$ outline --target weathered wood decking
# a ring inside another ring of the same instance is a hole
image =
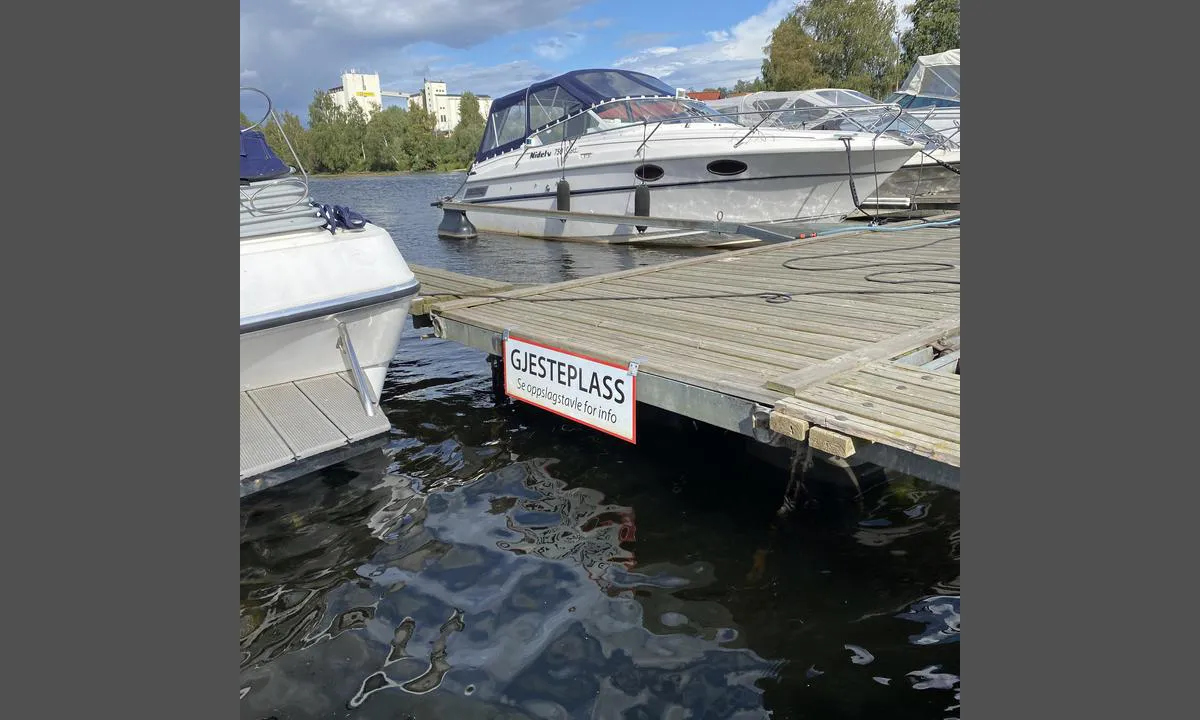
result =
[[[960,463],[958,346],[959,326],[959,227],[900,230],[885,228],[799,240],[560,283],[503,291],[492,285],[486,292],[506,295],[504,300],[470,299],[431,304],[429,310],[440,335],[495,353],[506,329],[536,342],[623,364],[638,362],[638,400],[770,442],[776,433],[810,442],[814,448],[840,456],[881,457],[880,446],[907,463],[922,458],[956,470]],[[777,293],[782,302],[768,302],[756,293]]]
[[[437,302],[455,299],[456,295],[469,294],[494,294],[517,287],[511,283],[472,276],[420,265],[410,264],[410,268],[421,284],[420,294],[413,302],[410,309],[410,314],[418,316],[428,314],[430,307]]]

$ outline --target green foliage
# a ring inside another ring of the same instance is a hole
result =
[[[285,111],[279,119],[283,126],[283,130],[271,119],[264,129],[264,134],[269,145],[285,163],[294,166],[296,161],[288,147],[289,141],[296,155],[306,169],[310,168],[311,164],[310,156],[306,146],[307,136],[299,118],[295,114]]]
[[[770,90],[796,90],[827,86],[855,89],[880,98],[892,90],[903,75],[895,42],[896,11],[890,0],[809,0],[799,5],[781,21],[772,33],[763,64],[762,81]]]
[[[459,109],[459,122],[455,130],[470,127],[476,127],[483,128],[485,121],[480,110],[480,106],[477,97],[472,93],[466,90],[460,98]]]
[[[348,109],[339,108],[327,93],[317,90],[308,109],[308,127],[304,126],[296,115],[285,111],[279,117],[283,130],[271,119],[263,129],[269,146],[289,165],[296,164],[288,141],[306,170],[314,173],[337,174],[351,172],[417,172],[433,170],[456,170],[469,167],[482,137],[485,121],[480,113],[478,98],[466,92],[460,101],[460,122],[451,134],[443,136],[435,132],[436,123],[432,114],[415,105],[406,110],[398,107],[390,107],[367,116],[360,106],[352,103]],[[241,112],[241,127],[248,127],[252,122]]]
[[[804,27],[800,16],[794,10],[780,22],[773,31],[766,47],[766,56],[763,61],[761,83],[764,89],[779,91],[800,90],[828,86],[827,78],[816,70],[817,44]]]
[[[459,105],[459,121],[450,137],[444,142],[439,164],[440,169],[451,170],[469,167],[480,144],[485,126],[485,120],[480,112],[478,99],[471,92],[464,92]]]
[[[911,68],[915,63],[917,57],[943,52],[960,47],[960,9],[959,0],[916,0],[913,4],[906,6],[905,10],[912,22],[912,27],[902,35],[906,68]]]
[[[732,93],[736,94],[761,91],[771,88],[761,79],[757,78],[752,81],[738,80],[735,84]]]

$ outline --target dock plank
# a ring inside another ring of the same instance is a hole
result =
[[[421,265],[409,264],[410,268],[421,284],[420,294],[413,302],[410,308],[410,315],[425,315],[435,303],[457,299],[460,295],[497,294],[518,286],[512,283],[463,274],[447,270]]]
[[[871,442],[876,442],[918,454],[954,467],[960,467],[960,443],[939,438],[917,431],[897,427],[888,423],[874,421],[868,418],[848,415],[800,398],[782,398],[773,406],[772,414],[778,413],[782,416],[781,420],[804,421],[814,426],[820,426]]]
[[[937,320],[927,326],[896,335],[874,344],[847,353],[831,359],[821,365],[807,368],[773,379],[768,386],[781,392],[794,393],[798,390],[849,370],[855,370],[882,359],[889,358],[930,343],[958,331],[961,317],[956,313]]]

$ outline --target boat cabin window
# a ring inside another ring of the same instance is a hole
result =
[[[529,127],[534,128],[539,128],[581,110],[583,106],[581,102],[571,95],[561,86],[556,85],[530,94],[529,99]]]
[[[926,97],[913,97],[913,99],[908,107],[911,109],[915,109],[937,107],[959,107],[961,102],[942,98]]]
[[[847,106],[876,104],[876,101],[858,92],[849,90],[832,89],[817,91],[815,94],[827,100],[834,106]]]
[[[772,98],[774,99],[758,100],[753,102],[754,107],[758,110],[770,111],[777,110],[783,107],[787,100],[786,98]]]
[[[886,102],[899,105],[903,108],[910,109],[937,107],[960,107],[960,101],[951,100],[942,98],[915,96],[904,93],[894,93],[887,98]]]
[[[592,112],[602,121],[601,125],[604,129],[622,124],[650,122],[722,122],[720,114],[708,107],[696,101],[673,98],[637,98],[626,100],[615,100],[593,107]]]
[[[630,72],[628,76],[622,73],[598,71],[576,73],[575,80],[593,90],[597,95],[608,98],[618,98],[653,95],[674,95],[676,91],[653,77],[639,73]]]
[[[696,101],[671,98],[636,98],[627,100],[614,100],[599,104],[582,113],[533,134],[535,144],[547,144],[572,139],[581,135],[644,123],[669,122],[731,122],[713,109]]]
[[[507,108],[492,113],[489,118],[482,146],[484,152],[504,144],[520,140],[525,137],[526,125],[526,103],[522,101]]]
[[[529,94],[529,127],[534,129],[546,126],[583,109],[583,104],[558,84]],[[559,124],[535,135],[543,143],[559,142],[566,137],[582,134],[583,129],[570,133],[574,123]]]

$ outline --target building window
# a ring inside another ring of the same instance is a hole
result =
[[[442,114],[444,115],[441,115],[441,120],[442,122],[446,122],[446,115]]]

